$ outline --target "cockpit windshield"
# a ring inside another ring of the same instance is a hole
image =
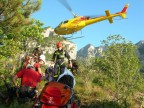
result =
[[[64,22],[62,22],[57,26],[59,26]]]
[[[62,21],[58,26],[62,25],[60,24],[64,24],[68,23],[68,20],[64,20],[66,21]]]
[[[68,22],[68,20],[67,20],[63,22],[64,24]]]

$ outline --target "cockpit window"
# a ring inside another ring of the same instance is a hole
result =
[[[67,20],[63,22],[64,24],[68,22],[68,20]]]
[[[62,22],[58,25],[61,26],[59,25],[64,24],[68,22],[68,20]]]
[[[57,26],[59,26],[64,22],[62,22]]]

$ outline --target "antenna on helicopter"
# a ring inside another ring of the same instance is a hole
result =
[[[63,6],[71,12],[74,17],[78,17],[78,15],[73,12],[70,6],[67,2],[66,0],[58,0]]]

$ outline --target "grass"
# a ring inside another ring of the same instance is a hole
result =
[[[14,101],[14,102],[8,105],[9,104],[0,104],[0,108],[31,108],[33,104],[32,102],[23,103],[19,103],[16,101]]]
[[[81,72],[79,75],[75,76],[76,80],[76,85],[74,89],[75,93],[75,101],[79,104],[79,108],[141,108],[139,107],[143,108],[144,104],[144,93],[140,93],[136,94],[128,100],[127,106],[123,105],[126,103],[120,103],[116,100],[115,99],[115,93],[113,90],[114,88],[113,83],[109,84],[105,82],[108,80],[107,77],[103,76],[100,72],[94,71],[87,67],[80,67]],[[33,103],[31,102],[23,103],[19,103],[16,101],[15,101],[9,105],[5,105],[1,103],[0,104],[0,108],[31,108],[31,107]],[[40,92],[46,82],[47,81],[43,81],[39,84],[38,89],[39,93]],[[47,67],[43,67],[42,70],[45,71],[43,70]],[[109,87],[106,87],[107,86]]]
[[[89,68],[89,71],[87,71],[83,69],[80,70],[83,70],[80,75],[76,77],[76,81],[77,83],[75,87],[76,96],[77,96],[80,101],[80,108],[144,108],[140,106],[143,106],[144,100],[143,96],[138,96],[138,94],[136,99],[135,97],[137,96],[133,96],[129,98],[125,101],[124,100],[120,102],[115,98],[115,92],[114,86],[112,82],[110,83],[105,82],[107,81],[106,77],[101,75],[101,73],[95,71],[91,71]],[[110,80],[109,78],[108,80]]]

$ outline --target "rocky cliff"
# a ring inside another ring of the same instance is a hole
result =
[[[67,50],[70,55],[71,59],[76,59],[77,51],[77,45],[69,41],[64,40],[60,42],[64,43],[63,44],[64,49]],[[57,49],[55,43],[57,42],[54,42],[54,43],[48,46],[43,46],[42,49],[44,54],[53,54],[56,49]]]
[[[43,52],[43,54],[45,54],[47,58],[49,58],[50,60],[51,56],[57,48],[56,47],[56,42],[61,41],[63,44],[64,49],[67,50],[71,57],[71,59],[76,59],[77,51],[77,45],[74,43],[70,41],[65,39],[65,38],[62,37],[64,36],[60,36],[54,33],[54,29],[50,27],[46,27],[46,29],[45,27],[43,33],[42,33],[44,38],[44,42],[42,43],[41,44],[41,48]],[[40,45],[32,40],[31,42],[27,42],[29,43],[28,45],[28,49],[32,50],[38,45]]]
[[[47,37],[56,35],[53,28],[49,27],[48,27],[44,28],[44,29],[43,33],[42,33],[44,37]]]
[[[103,53],[106,49],[107,48],[103,46],[97,47],[93,46],[95,45],[89,44],[79,50],[77,53],[77,57],[95,57],[96,56],[101,57]]]
[[[53,28],[49,27],[48,27],[44,29],[43,35],[45,39],[44,38],[45,43],[44,41],[45,45],[44,43],[42,51],[43,49],[44,53],[45,54],[53,54],[56,49],[56,42],[60,40],[58,40],[54,37],[58,37],[63,44],[64,48],[64,49],[68,51],[71,57],[71,59],[76,59],[77,51],[77,45],[74,43],[70,41],[63,38],[63,36],[59,36],[56,34],[55,33]],[[47,38],[49,37],[52,37],[50,38],[49,39],[48,41]]]

